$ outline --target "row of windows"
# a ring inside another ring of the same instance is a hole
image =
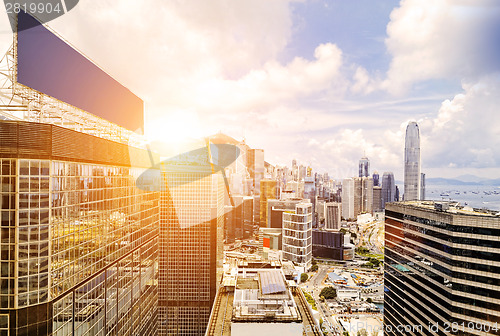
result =
[[[499,260],[494,258],[499,254],[488,252],[459,248],[452,248],[445,244],[441,244],[432,240],[417,236],[409,232],[404,232],[404,237],[409,239],[401,240],[398,244],[410,247],[415,251],[421,251],[424,255],[428,255],[449,265],[450,267],[455,266],[475,270],[488,272],[496,274],[500,268],[495,266],[467,261],[463,261],[451,259],[452,255],[475,258],[477,261],[492,260]],[[402,232],[394,228],[390,225],[386,225],[386,230],[388,239],[387,243],[390,244],[399,240],[399,238],[393,237],[392,234],[399,234]],[[429,247],[433,247],[448,254],[449,256],[434,252],[432,250],[420,247],[412,242],[417,242]],[[450,274],[450,270],[441,268],[438,264],[433,266],[446,274]],[[410,254],[410,249],[402,253]]]

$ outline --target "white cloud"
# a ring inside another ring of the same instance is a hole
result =
[[[388,36],[385,42],[392,59],[383,87],[393,93],[400,94],[404,92],[414,83],[431,79],[453,78],[459,80],[463,78],[475,79],[490,72],[500,70],[498,43],[500,8],[497,3],[488,0],[472,1],[432,0],[403,0],[398,8],[394,9],[390,16],[391,20],[386,28]]]
[[[351,88],[351,91],[356,94],[359,93],[364,94],[368,94],[376,90],[380,85],[380,80],[376,80],[370,77],[369,72],[363,67],[358,65],[353,76],[354,82]]]
[[[280,64],[276,60],[289,41],[292,33],[292,15],[290,5],[293,0],[239,2],[224,0],[211,1],[169,2],[158,0],[143,2],[124,0],[118,1],[94,1],[88,0],[80,3],[74,10],[50,24],[59,32],[98,64],[146,101],[146,115],[149,126],[161,121],[172,117],[176,122],[164,125],[164,132],[179,132],[179,120],[190,120],[182,125],[186,132],[194,132],[191,126],[194,120],[205,129],[205,133],[227,128],[250,118],[250,122],[261,121],[271,127],[280,121],[275,118],[282,115],[287,122],[289,118],[284,111],[302,111],[310,109],[299,106],[301,99],[317,99],[323,95],[331,97],[341,97],[350,85],[342,72],[342,51],[333,43],[324,43],[316,47],[312,61],[297,57],[287,64]],[[191,118],[179,118],[183,113],[188,113]],[[305,118],[294,113],[300,120]]]
[[[423,120],[420,126],[422,137],[422,151],[425,164],[430,167],[448,166],[462,168],[470,167],[477,168],[490,168],[500,166],[500,115],[497,110],[500,105],[500,77],[495,75],[484,78],[472,84],[468,83],[463,84],[464,92],[456,95],[453,99],[444,101],[435,118]]]
[[[500,164],[500,123],[496,107],[500,105],[500,87],[498,78],[484,76],[493,69],[500,58],[485,48],[495,35],[478,33],[491,25],[496,11],[485,11],[485,1],[404,0],[391,16],[386,44],[392,59],[386,79],[372,78],[364,66],[347,63],[338,45],[326,41],[315,48],[313,60],[295,57],[287,65],[276,61],[290,41],[293,30],[291,1],[279,0],[233,1],[229,0],[197,1],[84,0],[68,14],[50,23],[61,35],[146,101],[146,118],[157,133],[169,134],[166,139],[177,138],[184,133],[194,136],[221,130],[237,137],[245,136],[251,146],[264,148],[269,162],[289,164],[292,157],[338,177],[355,176],[359,158],[366,152],[373,168],[380,172],[391,170],[401,179],[404,131],[407,118],[418,118],[422,134],[422,151],[424,167],[493,167]],[[408,95],[397,101],[387,102],[384,93],[375,97],[372,92],[382,87],[393,93],[402,93],[413,84],[435,78],[465,79],[462,92],[438,106],[435,96],[425,99]],[[1,23],[5,30],[10,29],[6,15]],[[11,40],[10,34],[4,34],[0,40]]]

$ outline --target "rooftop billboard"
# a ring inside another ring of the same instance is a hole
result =
[[[31,16],[21,11],[18,16],[17,53],[18,68],[17,79],[19,83],[100,117],[130,130],[143,129],[144,104],[142,100],[114,79],[82,54],[42,25]]]

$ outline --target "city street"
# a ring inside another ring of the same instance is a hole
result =
[[[324,280],[327,278],[328,274],[333,268],[331,265],[326,265],[318,263],[318,271],[314,274],[311,277],[306,283],[302,285],[305,290],[311,293],[316,302],[316,304],[319,313],[324,323],[328,323],[328,330],[334,331],[336,330],[340,330],[340,326],[332,316],[326,304],[322,303],[319,295],[321,291],[324,286]],[[341,333],[337,332],[328,332],[328,335],[332,335],[334,336],[341,335]]]

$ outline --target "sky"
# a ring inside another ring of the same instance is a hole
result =
[[[315,0],[176,0],[81,0],[74,9],[49,23],[50,27],[145,101],[145,132],[151,139],[172,142],[205,136],[221,131],[237,139],[244,139],[251,147],[265,149],[265,160],[275,165],[290,165],[293,158],[335,178],[355,176],[359,159],[365,154],[370,160],[372,171],[393,171],[397,180],[403,179],[404,132],[408,121],[417,121],[420,127],[422,170],[427,176],[452,178],[466,173],[488,178],[500,178],[500,2],[493,0],[407,0],[400,1],[346,0],[325,1]],[[4,13],[0,18],[0,50],[7,50],[13,39],[7,17]]]

